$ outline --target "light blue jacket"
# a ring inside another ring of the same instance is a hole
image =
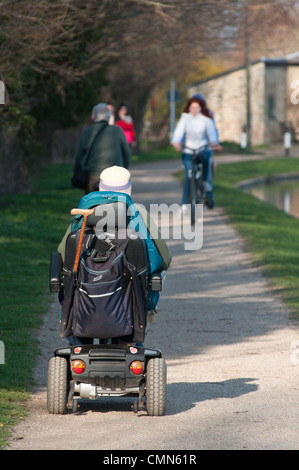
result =
[[[97,191],[88,194],[82,198],[79,203],[78,208],[83,209],[87,209],[97,205],[111,203],[120,201],[121,202],[125,202],[130,209],[130,220],[127,228],[137,231],[146,242],[149,260],[149,275],[160,270],[163,264],[163,261],[151,237],[148,229],[135,206],[131,197],[123,193],[108,191]],[[151,310],[155,309],[159,298],[159,292],[152,292],[151,289],[148,293],[148,309]],[[71,227],[71,231],[75,231],[81,227],[83,218],[83,215],[76,215],[72,220]]]
[[[157,271],[162,267],[162,259],[156,248],[154,243],[144,222],[134,204],[130,196],[123,193],[108,191],[101,192],[97,191],[88,194],[82,198],[79,203],[78,208],[83,209],[87,209],[97,205],[111,203],[119,201],[121,202],[125,202],[130,209],[130,213],[131,215],[128,228],[140,233],[146,243],[149,257],[150,269],[150,273]],[[75,231],[81,227],[83,218],[81,215],[76,215],[72,220],[71,231]]]

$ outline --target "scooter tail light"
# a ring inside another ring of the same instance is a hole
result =
[[[73,372],[77,374],[80,374],[84,372],[86,367],[86,365],[84,361],[80,360],[75,360],[74,362],[73,360],[71,367]]]
[[[144,369],[144,363],[140,361],[133,361],[130,365],[130,371],[135,375],[141,375],[143,373]]]

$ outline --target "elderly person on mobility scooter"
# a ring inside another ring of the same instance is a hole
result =
[[[60,290],[60,299],[62,304],[60,336],[70,340],[69,348],[57,348],[49,364],[48,383],[48,409],[50,413],[63,413],[68,408],[75,410],[80,398],[97,398],[101,396],[120,396],[137,394],[140,400],[134,404],[134,412],[146,408],[150,415],[165,415],[166,401],[166,366],[160,350],[143,347],[148,310],[151,317],[155,310],[162,285],[163,273],[170,266],[171,256],[165,243],[155,226],[156,239],[152,239],[147,227],[154,228],[153,220],[149,225],[149,215],[141,206],[137,209],[130,196],[131,192],[130,173],[121,167],[111,167],[101,173],[100,190],[89,194],[82,198],[77,209],[72,210],[74,218],[51,262],[50,282],[51,292]],[[100,344],[92,344],[94,338],[98,338]],[[62,375],[64,383],[59,385]]]

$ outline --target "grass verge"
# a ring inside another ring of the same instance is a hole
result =
[[[9,435],[9,429],[26,414],[26,403],[33,384],[33,373],[40,346],[35,338],[34,332],[41,324],[43,315],[47,311],[51,298],[49,292],[49,265],[50,253],[55,250],[70,219],[69,212],[71,207],[76,206],[83,192],[70,188],[71,165],[54,165],[47,168],[34,183],[34,191],[31,193],[0,196],[1,218],[0,255],[1,260],[0,283],[1,306],[0,315],[0,338],[5,348],[5,363],[0,365],[0,447],[4,446]]]
[[[244,238],[247,248],[252,254],[255,261],[260,266],[272,289],[278,293],[292,312],[299,318],[299,265],[298,261],[299,249],[299,220],[287,214],[270,204],[257,199],[253,196],[236,188],[236,184],[240,181],[261,176],[268,178],[276,174],[299,171],[299,159],[283,158],[277,159],[254,161],[247,161],[231,164],[225,164],[217,166],[215,182],[215,197],[217,205],[224,207],[233,225]]]

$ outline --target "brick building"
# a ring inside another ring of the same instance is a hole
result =
[[[285,122],[291,122],[293,139],[299,140],[299,52],[280,58],[261,58],[251,63],[251,133],[252,145],[268,144],[282,141],[282,129]],[[214,112],[215,120],[219,133],[220,141],[231,141],[240,143],[241,138],[242,126],[246,124],[246,70],[243,66],[235,68],[201,81],[189,87],[188,93],[189,97],[196,93],[202,94],[205,98],[210,109]]]

